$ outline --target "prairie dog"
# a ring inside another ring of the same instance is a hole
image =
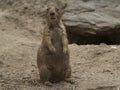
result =
[[[67,78],[69,78],[71,75],[71,68],[69,58],[69,54],[68,41],[67,36],[66,29],[63,23],[61,18],[63,14],[63,10],[65,7],[64,8],[60,8],[53,6],[49,6],[46,11],[46,24],[44,30],[42,41],[42,42],[38,50],[37,57],[37,64],[39,71],[40,77],[40,81],[43,83],[45,83],[49,81],[52,82],[56,82],[64,80]]]

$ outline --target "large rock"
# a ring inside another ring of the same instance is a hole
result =
[[[115,31],[120,31],[120,0],[81,0],[83,1],[79,0],[68,0],[68,5],[69,5],[67,9],[63,19],[64,19],[65,23],[69,30],[69,27],[71,31],[69,32],[73,32],[77,34],[86,36],[90,35],[94,36],[92,35],[107,35],[117,32]]]

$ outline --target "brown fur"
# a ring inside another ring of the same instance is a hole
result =
[[[69,60],[69,55],[68,42],[66,30],[64,25],[63,24],[61,17],[62,17],[62,10],[53,6],[49,7],[48,8],[46,14],[46,23],[47,23],[44,29],[43,37],[41,45],[38,50],[37,57],[37,63],[39,70],[40,76],[40,80],[43,84],[44,83],[48,81],[53,82],[57,82],[63,80],[70,77],[71,75],[71,68]],[[51,13],[53,14],[54,12],[54,15],[50,15]]]

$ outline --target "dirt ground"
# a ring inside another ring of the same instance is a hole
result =
[[[8,10],[2,10],[1,8],[0,13],[0,90],[119,90],[120,82],[120,54],[119,56],[120,50],[120,46],[118,45],[107,45],[102,43],[99,45],[79,45],[73,44],[69,45],[70,51],[70,59],[72,67],[72,77],[75,82],[76,83],[72,84],[64,82],[57,83],[50,87],[45,86],[40,83],[39,84],[39,79],[38,70],[36,64],[36,55],[38,47],[41,41],[41,33],[43,29],[43,23],[42,23],[40,18],[31,16],[22,15],[12,12]]]

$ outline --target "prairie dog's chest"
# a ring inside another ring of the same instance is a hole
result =
[[[53,30],[51,30],[50,33],[51,38],[53,42],[57,42],[61,40],[62,36],[62,31],[57,29]]]

